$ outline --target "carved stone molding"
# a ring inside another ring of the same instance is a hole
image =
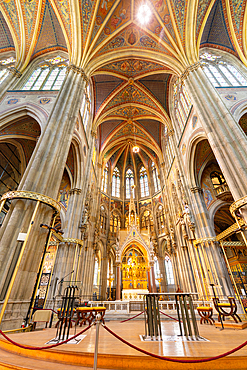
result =
[[[59,203],[55,200],[45,195],[39,193],[28,191],[11,191],[4,194],[3,195],[0,201],[0,204],[3,200],[12,199],[27,199],[35,201],[39,201],[50,206],[54,209],[55,209],[59,214],[61,210],[61,207]]]
[[[182,72],[181,79],[181,83],[183,83],[186,78],[187,78],[190,73],[191,72],[192,72],[198,69],[201,65],[200,61],[198,62],[197,62],[187,67],[183,73]]]
[[[69,194],[80,194],[82,190],[78,188],[74,188],[69,190]]]
[[[201,188],[197,186],[195,187],[190,188],[191,192],[193,193],[197,193],[202,194],[203,192],[202,188]]]
[[[88,83],[88,78],[85,73],[83,69],[74,65],[75,64],[69,64],[67,68],[67,72],[68,74],[70,70],[71,70],[76,73],[78,74],[82,74],[81,75],[86,83]]]
[[[22,73],[14,67],[12,67],[8,68],[8,69],[11,74],[13,74],[14,77],[20,78],[22,75]]]

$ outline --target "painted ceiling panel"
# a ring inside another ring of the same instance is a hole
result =
[[[187,5],[185,0],[170,0],[170,3],[172,7],[173,13],[178,30],[180,35],[180,39],[181,39],[183,43],[184,39],[184,33],[185,23],[186,17]]]
[[[171,75],[165,74],[159,74],[155,75],[151,75],[143,78],[139,80],[157,99],[165,109],[167,112],[167,95],[169,90],[168,89],[168,83],[170,76]]]
[[[0,49],[3,51],[11,50],[14,48],[14,44],[10,31],[4,18],[1,12],[0,13]]]
[[[138,120],[138,121],[152,136],[156,142],[160,145],[160,137],[161,125],[158,121],[152,120]]]
[[[104,112],[111,108],[121,104],[130,104],[137,103],[145,105],[150,107],[154,109],[158,109],[155,103],[145,94],[135,85],[129,85],[123,89],[111,100],[107,106],[103,111]]]
[[[66,30],[66,32],[71,43],[72,36],[71,27],[72,21],[71,23],[71,18],[70,9],[69,0],[54,0],[55,3],[62,21]]]
[[[158,42],[143,30],[135,25],[130,25],[112,39],[110,39],[108,43],[101,49],[99,51],[96,55],[101,55],[110,51],[113,51],[120,48],[124,49],[132,47],[154,51],[160,52],[164,54],[164,53],[168,55],[172,55],[162,44]]]
[[[10,0],[10,1],[7,2],[7,1],[1,3],[1,5],[4,9],[5,10],[8,17],[8,19],[13,28],[15,34],[18,40],[20,41],[20,28],[18,14],[15,2],[14,0]]]
[[[93,77],[95,85],[96,102],[95,107],[96,105],[96,112],[97,112],[100,106],[107,97],[124,81],[116,77],[108,75],[97,75]]]
[[[149,72],[151,72],[159,70],[165,71],[169,71],[169,69],[159,64],[150,62],[149,61],[133,59],[125,59],[127,60],[123,60],[108,64],[99,70],[106,71],[116,73],[117,71],[117,73],[126,77],[131,77],[135,78]]]
[[[139,107],[134,107],[128,106],[130,107],[121,107],[119,108],[114,111],[114,115],[119,115],[119,116],[136,118],[142,116],[155,116],[149,112],[149,111]]]
[[[197,17],[196,28],[196,38],[197,38],[201,28],[202,23],[204,19],[209,6],[210,5],[212,0],[199,0],[198,3]]]
[[[39,6],[39,2],[43,0],[36,1],[30,0],[32,1],[21,1],[22,10],[24,15],[25,25],[26,34],[27,46],[30,45],[31,40],[32,38],[35,25],[37,18],[37,11]]]
[[[119,125],[124,121],[118,120],[111,120],[109,121],[103,122],[100,126],[100,139],[101,145],[102,147],[103,143],[110,133]]]
[[[206,23],[201,42],[201,47],[205,44],[215,46],[213,45],[218,45],[225,48],[229,50],[229,49],[233,51],[235,50],[233,46],[227,30],[227,28],[224,17],[223,9],[222,5],[221,0],[218,0],[213,7]]]
[[[57,18],[48,0],[47,0],[45,5],[44,14],[40,31],[37,44],[34,51],[33,56],[47,51],[56,49],[60,48],[63,50],[67,50],[66,43],[62,30],[60,26]]]
[[[230,0],[231,11],[232,17],[234,21],[235,26],[235,30],[239,33],[241,32],[242,28],[244,15],[246,7],[246,1],[244,0]]]

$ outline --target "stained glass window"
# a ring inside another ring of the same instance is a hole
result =
[[[173,285],[174,283],[174,277],[173,272],[172,263],[169,257],[169,256],[166,255],[165,260],[165,266],[167,281],[168,285]]]
[[[14,67],[15,61],[16,60],[12,57],[2,60],[0,60],[0,84],[4,81],[9,74],[10,73],[9,69],[10,67]]]
[[[134,189],[131,188],[131,186],[134,186],[134,175],[132,170],[130,169],[129,168],[126,172],[126,198],[129,199],[131,194],[131,190],[134,198],[135,196]]]
[[[113,172],[112,181],[112,196],[115,197],[120,197],[120,173],[117,167],[116,166]]]
[[[158,176],[157,169],[153,161],[152,163],[152,169],[153,179],[155,192],[159,191],[161,189],[160,185],[160,181]]]
[[[149,193],[148,178],[146,169],[142,166],[142,168],[140,170],[140,183],[141,197],[144,197],[149,196]]]
[[[205,53],[199,57],[203,60],[202,63],[203,69],[206,75],[214,87],[237,86],[247,86],[247,81],[241,73],[233,66],[227,62],[223,61],[220,56],[213,55],[208,53]]]
[[[21,90],[59,90],[61,87],[65,77],[66,73],[67,61],[59,56],[58,57],[47,60],[39,65],[33,72],[31,76]]]
[[[107,192],[108,176],[108,162],[105,167],[103,172],[102,183],[101,190],[106,193]]]
[[[173,94],[174,104],[174,111],[180,130],[180,132],[182,132],[191,109],[192,104],[189,96],[184,86],[177,80],[177,82],[174,86],[174,91],[173,89],[174,95]]]

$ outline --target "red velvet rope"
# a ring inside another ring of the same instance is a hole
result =
[[[4,332],[0,330],[0,334],[8,341],[14,345],[15,345],[21,348],[32,350],[40,350],[53,348],[66,343],[74,339],[88,330],[92,325],[90,325],[84,329],[83,330],[72,337],[62,342],[50,345],[51,346],[39,347],[33,347],[20,344],[14,341],[7,336]]]
[[[178,319],[174,318],[171,316],[162,312],[163,311],[159,311],[160,313],[178,322],[180,321]]]
[[[125,322],[133,319],[139,316],[145,312],[143,310],[142,312],[128,319],[121,321],[120,322],[120,323],[124,323]]]
[[[234,353],[242,348],[247,345],[247,341],[246,341],[237,347],[231,350],[220,355],[204,359],[186,360],[172,358],[158,355],[149,352],[143,349],[139,348],[132,344],[128,342],[124,339],[119,336],[115,333],[109,328],[104,325],[103,326],[108,332],[121,341],[130,347],[142,353],[155,358],[172,362],[183,363],[200,363],[207,362],[219,359],[227,356],[233,353]]]

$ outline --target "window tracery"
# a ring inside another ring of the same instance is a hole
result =
[[[101,190],[106,193],[107,192],[108,178],[108,163],[106,163],[103,173],[102,181]]]
[[[174,283],[174,279],[172,263],[169,256],[167,254],[165,257],[165,268],[167,281],[168,285],[173,285]]]
[[[66,69],[68,65],[68,61],[58,55],[57,57],[45,60],[45,61],[40,63],[38,67],[34,70],[32,74],[26,83],[21,90],[59,90],[61,87],[65,77],[66,73]]]
[[[192,106],[189,95],[188,94],[184,86],[177,79],[177,81],[174,85],[173,90],[174,104],[174,108],[175,116],[179,125],[179,127],[181,131],[182,132],[186,123],[186,121],[188,117]]]
[[[149,196],[149,192],[148,179],[147,172],[143,165],[140,170],[140,183],[141,197],[144,197]]]
[[[4,81],[9,74],[10,72],[10,68],[15,66],[15,59],[12,57],[10,57],[6,59],[0,61],[0,84]]]
[[[107,219],[106,214],[104,207],[105,206],[101,206],[100,213],[100,229],[102,234],[105,234],[106,232],[106,223]]]
[[[110,223],[110,232],[115,233],[116,233],[119,228],[120,230],[120,217],[117,213],[113,213],[111,214]]]
[[[163,234],[165,231],[165,222],[166,224],[165,220],[164,209],[162,205],[160,204],[158,207],[156,214],[157,218],[157,222],[158,232],[159,234]]]
[[[145,210],[141,218],[141,229],[146,229],[147,231],[149,227],[150,233],[154,232],[153,231],[153,218],[151,213],[150,210]]]
[[[242,86],[247,86],[247,81],[242,74],[238,71],[236,67],[225,61],[221,59],[221,56],[215,55],[209,53],[205,53],[200,56],[201,64],[206,75],[214,87]]]
[[[125,178],[126,182],[126,198],[129,199],[131,194],[131,190],[132,191],[133,197],[134,199],[135,197],[134,187],[133,189],[130,187],[134,186],[134,175],[133,171],[129,168],[126,172]]]
[[[112,196],[115,197],[120,197],[120,172],[116,166],[113,172],[112,181]]]
[[[82,104],[80,110],[81,115],[83,123],[85,130],[86,130],[89,121],[90,113],[91,101],[90,84],[87,84],[87,87],[85,92],[83,96]]]
[[[157,169],[154,163],[153,161],[151,167],[153,176],[154,188],[155,192],[159,191],[161,189],[159,176],[158,175]]]

